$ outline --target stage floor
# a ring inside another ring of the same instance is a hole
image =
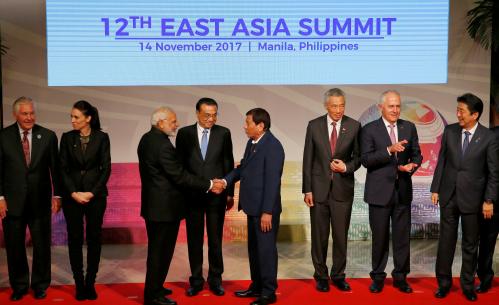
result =
[[[97,282],[106,284],[117,283],[140,283],[144,281],[147,252],[147,246],[143,244],[136,245],[104,245]],[[278,243],[279,261],[278,275],[279,279],[311,279],[313,275],[313,268],[310,253],[310,242]],[[434,277],[434,268],[436,258],[437,240],[411,240],[411,273],[408,277]],[[226,242],[223,247],[225,271],[223,275],[223,280],[246,280],[250,278],[246,246],[246,242]],[[368,277],[371,261],[371,241],[351,241],[348,245],[348,256],[346,272],[348,278],[363,278]],[[58,285],[73,284],[68,255],[66,246],[54,246],[52,250],[52,285]],[[186,243],[177,243],[174,256],[166,282],[187,282],[190,274]],[[8,287],[8,281],[5,249],[0,250],[0,287]],[[458,243],[453,268],[453,276],[459,276],[461,260],[461,249]],[[494,269],[499,276],[499,242],[496,246],[494,261]],[[386,272],[390,274],[393,264],[390,256]],[[207,276],[207,250],[205,246],[205,262],[204,275]],[[27,248],[30,256],[32,248]],[[328,259],[328,268],[332,259]],[[329,250],[329,257],[331,252],[331,244]]]

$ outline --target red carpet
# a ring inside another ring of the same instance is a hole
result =
[[[432,278],[411,278],[409,281],[415,292],[411,294],[403,294],[391,286],[392,282],[389,278],[385,283],[385,288],[381,294],[371,294],[368,290],[370,279],[349,279],[353,291],[348,293],[341,292],[333,287],[329,293],[320,293],[315,290],[315,283],[312,279],[294,280],[279,280],[278,299],[276,304],[289,305],[299,304],[304,305],[329,305],[333,304],[344,305],[362,304],[385,305],[430,305],[449,304],[453,305],[468,304],[499,304],[499,279],[496,278],[493,287],[488,293],[478,296],[478,301],[473,303],[466,300],[458,288],[454,288],[445,299],[437,299],[433,297],[433,293],[436,288],[436,280]],[[143,303],[143,284],[126,284],[96,285],[99,296],[98,301],[75,301],[74,296],[74,286],[53,286],[48,291],[48,297],[43,300],[35,300],[32,294],[15,303],[9,301],[11,290],[6,288],[0,289],[0,304],[35,304],[39,305],[50,304],[72,305],[77,304],[104,304],[135,305]],[[202,291],[198,296],[190,298],[185,296],[186,283],[167,283],[166,287],[172,288],[174,292],[171,298],[175,299],[179,305],[247,305],[254,299],[242,299],[232,296],[235,290],[245,289],[250,281],[228,281],[223,283],[227,293],[222,297],[213,296],[208,289]],[[455,287],[459,286],[457,278],[454,282]]]

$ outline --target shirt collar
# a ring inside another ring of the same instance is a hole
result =
[[[470,132],[471,135],[475,135],[473,134],[475,133],[478,126],[479,125],[477,121],[476,124],[469,130],[467,131]],[[462,134],[463,133],[467,130],[463,128],[462,130]]]
[[[267,132],[265,132],[256,140],[252,140],[252,144],[257,144],[262,138],[265,134]]]
[[[329,115],[328,113],[327,116],[327,123],[329,127],[334,121]],[[339,124],[340,125],[341,125],[342,119],[341,117],[340,120],[336,121],[338,127]]]
[[[393,123],[393,124],[388,121],[383,117],[382,116],[383,123],[384,121],[384,126],[388,128],[390,125],[394,125],[395,127],[397,126],[397,122]]]
[[[206,128],[202,127],[198,122],[196,123],[198,131],[201,133],[206,129],[208,132],[209,133],[211,129],[210,128]]]
[[[23,129],[22,128],[19,124],[20,123],[17,123],[19,130],[19,131],[22,136],[25,130]],[[28,131],[28,135],[31,135],[32,133],[32,128],[27,130]]]

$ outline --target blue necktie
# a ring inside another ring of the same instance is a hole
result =
[[[203,133],[201,141],[201,153],[204,161],[206,155],[208,143],[208,129],[204,129],[202,133]]]
[[[463,143],[462,150],[462,155],[464,156],[465,153],[469,144],[469,136],[472,134],[468,131],[466,131],[464,132],[465,136]]]

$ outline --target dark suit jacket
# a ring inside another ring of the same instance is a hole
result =
[[[193,188],[204,191],[208,190],[210,186],[210,180],[191,175],[183,168],[179,160],[175,149],[166,134],[154,127],[152,127],[150,131],[143,135],[140,141],[138,148],[139,167],[142,186],[141,190],[141,216],[145,219],[151,221],[177,221],[183,218],[185,214],[184,198],[182,192],[181,186]]]
[[[341,129],[336,144],[334,156],[332,155],[331,150],[327,122],[327,114],[309,122],[307,129],[305,143],[303,159],[303,176],[302,193],[312,192],[316,202],[322,202],[326,201],[330,189],[332,172],[329,165],[332,159],[341,159],[346,165],[346,173],[334,173],[333,181],[333,195],[335,200],[342,201],[352,201],[354,194],[354,173],[360,166],[360,148],[359,143],[360,123],[352,119],[347,116],[343,116],[341,123]]]
[[[57,138],[54,132],[35,124],[32,130],[31,159],[30,166],[28,167],[25,160],[21,140],[20,132],[17,122],[0,131],[0,195],[5,197],[8,210],[7,215],[18,216],[22,216],[23,212],[25,208],[31,209],[33,213],[40,214],[50,213],[52,195],[60,195],[60,176],[57,158],[58,154],[57,142]]]
[[[106,185],[111,173],[110,141],[107,134],[98,130],[92,130],[85,154],[84,155],[82,150],[79,132],[74,130],[64,133],[61,138],[60,149],[60,155],[61,173],[64,189],[64,195],[70,198],[72,192],[92,192],[95,197],[104,197],[108,195],[108,191]]]
[[[363,166],[367,168],[367,173],[365,186],[364,201],[370,204],[384,206],[388,205],[392,196],[396,181],[398,179],[398,187],[400,203],[405,204],[411,204],[413,196],[411,175],[416,171],[410,173],[398,171],[398,165],[404,165],[412,162],[420,166],[423,158],[421,154],[417,132],[415,125],[411,122],[399,119],[397,123],[398,137],[398,141],[407,140],[408,142],[405,146],[405,150],[396,156],[388,154],[387,147],[391,145],[391,140],[383,120],[381,118],[363,126],[361,133],[361,162]]]
[[[218,178],[222,178],[234,169],[234,162],[231,135],[229,129],[219,125],[215,125],[211,128],[207,152],[205,160],[203,160],[199,143],[197,131],[197,124],[184,127],[179,130],[176,139],[176,147],[178,155],[182,162],[186,170],[195,175],[209,179]],[[226,204],[226,195],[233,196],[234,192],[234,187],[230,186],[222,196],[216,196],[211,193],[207,194],[205,191],[195,192],[189,192],[188,195],[192,200],[199,197],[206,198],[206,196],[213,198],[213,200],[222,204]]]
[[[431,187],[431,192],[439,194],[440,207],[445,207],[455,192],[458,207],[462,213],[479,213],[483,203],[486,199],[490,199],[497,203],[497,190],[499,163],[498,158],[498,145],[494,133],[480,124],[478,126],[475,133],[472,138],[464,156],[462,156],[462,128],[457,123],[446,126],[444,130],[437,166],[435,170]]]
[[[255,151],[251,153],[250,149],[252,141],[250,139],[247,143],[244,155],[239,167],[235,169],[225,177],[228,185],[234,184],[235,182],[240,181],[239,199],[239,209],[242,209],[248,216],[261,216],[263,212],[275,215],[280,213],[282,209],[280,192],[281,188],[281,179],[284,162],[284,151],[282,146],[278,139],[274,137],[268,129],[256,146]]]

